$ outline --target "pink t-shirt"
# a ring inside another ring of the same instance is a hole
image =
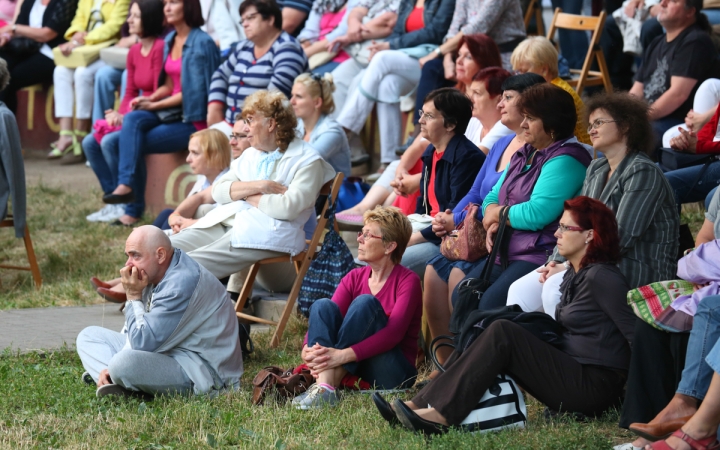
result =
[[[355,345],[351,346],[357,357],[358,362],[386,352],[399,345],[406,358],[414,367],[418,349],[417,342],[421,325],[422,307],[422,291],[419,277],[411,270],[398,264],[393,269],[384,286],[375,296],[382,306],[388,318],[388,323],[383,329]],[[341,313],[344,318],[351,303],[357,297],[364,294],[371,294],[368,282],[372,270],[370,266],[365,266],[351,271],[344,277],[335,292],[332,299],[339,307]]]
[[[129,51],[127,59],[127,79],[126,90],[121,104],[118,113],[125,114],[130,111],[130,101],[138,96],[141,90],[144,96],[149,96],[157,90],[159,77],[163,58],[164,40],[159,38],[154,41],[152,48],[147,56],[143,56],[141,52],[142,44],[139,43],[132,46]]]
[[[171,96],[181,92],[181,78],[182,62],[182,58],[178,58],[177,60],[173,60],[171,56],[169,55],[166,61],[165,68],[166,73],[171,79],[173,83],[173,90]]]

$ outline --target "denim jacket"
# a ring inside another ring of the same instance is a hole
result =
[[[412,0],[402,0],[399,7],[398,16],[397,21],[392,33],[387,40],[392,50],[415,47],[424,44],[431,44],[440,45],[451,24],[456,2],[455,0],[426,0],[423,13],[424,25],[423,29],[408,33],[406,31],[406,23],[409,16],[413,10],[416,2]]]
[[[210,36],[199,28],[192,28],[183,47],[182,56],[181,78],[182,82],[182,96],[183,122],[188,123],[207,120],[207,110],[208,96],[211,79],[213,74],[221,62],[219,49]],[[166,74],[164,68],[177,31],[172,30],[165,39],[163,63],[163,69],[160,74],[159,85],[164,84]]]

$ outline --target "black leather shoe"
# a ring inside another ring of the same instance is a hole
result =
[[[448,432],[450,427],[438,423],[425,420],[420,417],[403,402],[399,399],[395,399],[392,404],[393,408],[400,423],[408,429],[417,432],[427,435],[427,436],[444,434]]]
[[[371,397],[381,415],[390,425],[394,427],[401,424],[400,423],[394,411],[391,406],[379,393],[374,392]]]
[[[130,193],[120,195],[116,194],[107,194],[103,196],[103,202],[107,204],[123,204],[130,203],[134,201],[134,192],[128,192]]]

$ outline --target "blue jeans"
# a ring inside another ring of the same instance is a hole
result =
[[[127,71],[120,70],[109,66],[104,66],[98,70],[95,76],[92,122],[105,117],[105,111],[109,109],[114,109],[115,101],[115,93],[120,87],[120,98],[121,102],[124,95],[127,78]]]
[[[491,286],[485,291],[480,301],[478,308],[480,310],[488,310],[504,306],[507,304],[508,291],[511,284],[520,278],[537,269],[538,264],[519,260],[517,261],[511,261],[504,271],[500,265],[494,264],[490,277]],[[487,260],[485,259],[473,269],[467,273],[464,279],[480,277]],[[453,290],[452,297],[452,304],[455,305],[458,299],[458,287]]]
[[[439,245],[432,242],[424,242],[406,248],[401,261],[401,265],[408,268],[417,274],[421,280],[423,279],[427,263],[436,256],[440,254],[440,249]]]
[[[115,131],[104,136],[99,145],[92,133],[88,134],[82,141],[83,150],[89,163],[100,183],[103,193],[107,194],[112,193],[117,186],[119,149],[119,145],[120,131]]]
[[[174,209],[165,209],[160,212],[153,222],[153,225],[163,230],[168,230],[171,228],[168,223],[169,217],[174,211]]]
[[[154,112],[146,111],[132,111],[124,116],[122,128],[120,132],[119,145],[121,150],[118,167],[118,184],[124,184],[130,186],[134,193],[135,201],[127,205],[126,214],[132,217],[141,218],[144,211],[144,195],[146,180],[146,171],[144,155],[156,153],[169,153],[181,151],[186,149],[190,135],[197,131],[193,124],[184,122],[162,123]]]
[[[701,400],[705,397],[715,370],[720,364],[720,346],[717,342],[720,338],[720,296],[710,296],[703,299],[698,306],[697,311],[693,319],[693,324],[688,343],[684,369],[682,373],[682,377],[678,386],[677,393],[686,395]]]
[[[698,176],[703,169],[704,165],[698,165],[666,172],[665,175],[673,190],[678,207],[684,203],[703,201],[707,198],[709,193],[720,184],[720,161],[716,161],[710,164],[698,180]]]
[[[588,50],[589,42],[586,32],[558,29],[558,33],[560,48],[560,52],[568,61],[570,68],[578,69],[583,66]],[[583,0],[551,0],[553,10],[560,7],[564,13],[576,14],[582,14]]]
[[[324,64],[320,66],[319,66],[312,70],[312,73],[318,75],[323,75],[326,73],[332,72],[334,69],[338,67],[340,63],[332,61],[329,62]]]
[[[318,343],[323,346],[340,349],[348,348],[375,334],[386,326],[388,319],[380,302],[373,295],[365,294],[359,296],[351,302],[344,319],[337,304],[328,299],[317,300],[310,309],[308,336],[308,347]],[[343,366],[348,372],[357,376],[379,389],[390,389],[398,387],[407,387],[412,386],[418,371],[405,357],[398,345],[395,348],[362,361],[348,363]]]

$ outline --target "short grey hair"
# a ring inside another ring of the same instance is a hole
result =
[[[7,63],[4,59],[0,58],[0,92],[4,91],[10,81],[10,73],[8,68]]]

